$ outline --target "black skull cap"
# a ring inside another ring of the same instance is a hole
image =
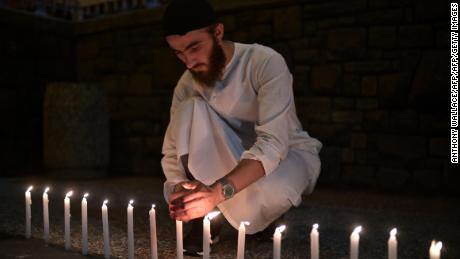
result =
[[[172,0],[167,6],[163,16],[163,32],[165,37],[171,35],[184,35],[188,32],[206,27],[217,23],[217,19],[214,10],[208,1],[204,0]]]

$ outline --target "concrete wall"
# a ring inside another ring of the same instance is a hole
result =
[[[295,79],[294,86],[298,114],[306,130],[325,144],[321,155],[324,167],[319,184],[326,185],[403,190],[408,189],[454,191],[455,176],[449,162],[448,99],[449,5],[430,1],[351,0],[347,1],[301,1],[260,0],[256,1],[212,1],[225,25],[227,39],[251,44],[255,42],[273,47],[284,56]],[[162,36],[160,21],[163,9],[140,11],[74,24],[76,53],[75,72],[79,82],[97,82],[108,91],[111,128],[111,171],[115,174],[158,174],[162,137],[169,118],[169,106],[173,87],[184,68],[169,51]]]

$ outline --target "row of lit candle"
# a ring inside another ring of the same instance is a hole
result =
[[[221,212],[213,211],[204,217],[203,224],[203,258],[210,259],[210,246],[211,242],[210,221]],[[81,206],[82,219],[82,255],[88,255],[88,232],[87,209],[87,198],[89,194],[85,193],[82,199]],[[128,259],[134,259],[134,249],[133,200],[130,200],[127,208],[128,250]],[[107,201],[105,200],[101,208],[103,225],[104,255],[105,258],[110,258],[110,243]],[[155,205],[154,204],[149,212],[150,230],[151,259],[158,259],[157,243],[156,224]],[[65,243],[66,250],[71,249],[70,232],[70,198],[72,191],[66,194],[64,201]],[[314,224],[310,234],[311,259],[319,259],[319,224]],[[358,226],[354,230],[350,236],[350,259],[358,259],[359,255],[359,240],[362,227]],[[43,194],[44,239],[47,244],[49,241],[49,216],[48,207],[49,203],[48,194],[49,188],[46,188]],[[286,225],[278,226],[273,235],[273,259],[281,259],[281,237]],[[25,234],[26,238],[31,238],[31,194],[32,186],[25,191],[26,217],[26,227]],[[241,222],[238,231],[237,259],[244,259],[245,247],[245,229],[249,222]],[[178,259],[183,259],[183,230],[181,221],[176,221],[176,251]],[[395,228],[390,231],[390,236],[388,240],[388,259],[397,259],[397,238],[396,240],[397,229]],[[429,250],[430,259],[441,259],[441,254],[442,242],[437,242],[433,240]]]
[[[85,193],[81,201],[82,247],[82,255],[88,255],[88,229],[87,206],[87,198],[89,194]],[[70,225],[70,220],[71,216],[70,211],[70,198],[74,192],[70,191],[65,195],[64,202],[64,241],[66,250],[71,250]],[[128,259],[134,259],[134,241],[133,204],[134,200],[130,200],[127,209],[127,224],[128,246]],[[108,210],[107,206],[108,200],[105,200],[101,206],[103,229],[104,251],[104,257],[108,259],[110,256],[110,238],[109,231]],[[151,259],[157,259],[158,257],[156,231],[156,222],[155,205],[153,205],[149,212],[150,229],[151,239]],[[43,203],[43,217],[44,235],[43,237],[46,243],[49,243],[49,203],[48,194],[49,188],[47,187],[44,192],[42,197]],[[26,238],[31,238],[31,206],[32,202],[31,195],[32,186],[30,186],[25,193],[26,214],[25,233]]]

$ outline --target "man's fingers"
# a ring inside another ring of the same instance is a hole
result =
[[[184,203],[182,208],[177,208],[173,211],[176,213],[179,212],[190,211],[197,208],[202,208],[204,207],[203,200],[201,199],[195,199],[195,200],[185,203]]]
[[[192,190],[198,187],[201,183],[195,180],[194,181],[184,182],[182,183],[182,187],[188,190]]]
[[[192,193],[183,197],[182,201],[184,202],[182,203],[186,203],[192,201],[196,199],[199,199],[205,196],[205,193],[201,192],[194,192],[196,193]]]
[[[172,193],[169,198],[170,199],[170,203],[172,203],[177,202],[177,198],[178,199],[189,193],[189,191],[179,191],[181,192]]]
[[[188,210],[175,213],[176,219],[177,220],[183,221],[186,222],[192,219],[198,218],[204,216],[205,212],[205,209],[202,207],[193,207]]]

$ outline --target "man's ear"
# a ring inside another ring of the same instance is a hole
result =
[[[224,40],[223,39],[224,33],[224,24],[220,23],[217,23],[215,29],[214,34],[215,34],[214,36],[220,41]]]

